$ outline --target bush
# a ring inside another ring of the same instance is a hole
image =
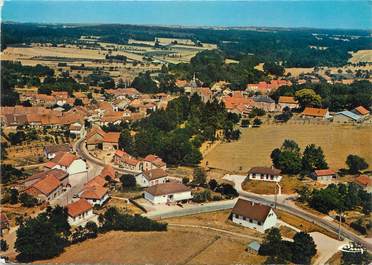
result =
[[[123,189],[129,188],[133,188],[136,187],[136,179],[133,175],[129,174],[125,174],[120,177],[120,180],[122,184]]]
[[[38,201],[36,198],[26,193],[22,193],[19,197],[19,201],[21,202],[22,206],[27,207],[35,207],[33,206],[37,205]]]
[[[203,190],[205,191],[198,192],[193,194],[193,198],[192,201],[199,203],[205,202],[211,199],[211,194],[210,190]]]
[[[7,251],[9,246],[8,245],[6,241],[7,240],[1,239],[0,242],[0,250],[3,251]]]
[[[216,191],[220,192],[223,195],[229,198],[233,198],[239,196],[238,192],[237,191],[231,184],[224,183],[220,185],[219,186]]]
[[[358,220],[351,223],[350,226],[352,228],[362,234],[365,235],[367,234],[367,230],[365,226],[363,226],[363,223],[361,219],[358,219]]]
[[[182,179],[182,183],[185,185],[189,183],[189,181],[190,181],[188,177],[183,177]]]

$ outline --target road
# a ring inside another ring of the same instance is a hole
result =
[[[283,195],[279,196],[276,204],[276,208],[285,211],[315,224],[333,233],[338,234],[338,224],[324,219],[320,217],[310,213],[294,205],[290,205],[285,202],[290,199],[291,199],[295,196],[288,196]],[[231,175],[224,178],[234,182],[235,188],[238,192],[240,196],[265,204],[272,205],[274,204],[274,196],[267,196],[259,195],[242,190],[241,185],[245,178],[245,176]],[[341,229],[341,236],[348,239],[358,243],[364,246],[370,251],[372,251],[372,244],[365,239],[350,231],[345,229]]]

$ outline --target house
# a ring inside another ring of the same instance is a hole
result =
[[[143,170],[149,170],[153,169],[160,168],[164,170],[166,169],[166,165],[161,158],[155,155],[148,155],[142,160],[143,164]]]
[[[362,106],[360,106],[356,107],[353,111],[354,113],[363,117],[368,117],[370,113],[371,112]]]
[[[145,170],[136,176],[136,183],[142,187],[147,187],[167,182],[168,178],[168,175],[166,171],[160,168],[156,168],[156,169]]]
[[[330,169],[324,169],[322,170],[315,170],[312,175],[316,181],[323,182],[328,182],[332,181],[333,178],[336,178],[336,172]]]
[[[231,212],[231,220],[235,223],[258,231],[262,233],[276,225],[277,221],[277,216],[271,207],[266,205],[261,204],[251,201],[243,199],[238,199]]]
[[[44,171],[31,175],[33,176],[29,176],[26,180],[24,180],[23,184],[25,187],[29,187],[30,186],[39,180],[47,176],[52,176],[58,179],[62,184],[65,187],[69,185],[68,178],[69,174],[66,172],[62,170],[58,169],[51,169],[49,170]]]
[[[180,201],[186,201],[192,199],[191,189],[187,187],[181,183],[177,182],[168,182],[166,183],[158,184],[147,188],[144,193],[144,198],[154,204],[169,203]]]
[[[102,206],[109,198],[108,189],[104,187],[95,185],[97,186],[91,186],[85,187],[83,191],[80,195],[79,197],[84,199],[88,201],[89,203],[93,205],[97,205]]]
[[[57,152],[69,152],[73,150],[69,144],[60,144],[58,145],[51,145],[44,147],[44,154],[47,158],[48,159],[53,159],[56,155]]]
[[[84,186],[87,187],[93,187],[97,186],[100,187],[104,187],[106,185],[106,181],[105,178],[100,175],[97,175],[97,176],[90,180],[86,183],[85,184]]]
[[[211,90],[207,87],[201,87],[196,89],[195,88],[195,93],[199,95],[201,98],[201,99],[204,103],[208,103],[206,102],[211,101],[213,94]]]
[[[86,136],[86,142],[87,148],[89,151],[93,150],[97,148],[102,149],[103,141],[105,134],[106,134],[100,127],[96,126],[92,128]]]
[[[142,168],[143,163],[141,161],[131,157],[125,157],[121,162],[120,166],[126,169],[133,171],[137,171],[139,172],[143,170],[143,166]]]
[[[280,182],[282,178],[281,174],[280,176],[281,171],[278,169],[271,167],[252,167],[248,172],[248,176],[249,180],[259,180],[263,181]]]
[[[84,199],[80,199],[77,201],[67,205],[68,223],[72,226],[85,225],[88,221],[94,217],[92,205],[87,201]]]
[[[267,82],[262,81],[258,83],[251,84],[247,84],[246,89],[247,91],[252,92],[259,92],[262,94],[268,94],[278,89],[279,87],[284,86],[290,86],[292,85],[291,81],[283,80],[273,80],[269,83],[265,83]]]
[[[302,117],[307,118],[315,118],[326,119],[330,118],[329,112],[328,109],[316,108],[308,107],[307,106],[301,114]]]
[[[63,190],[63,186],[61,182],[55,177],[50,175],[47,175],[34,183],[25,190],[26,193],[37,198],[41,201],[49,201],[57,197],[62,194]]]
[[[54,169],[60,169],[66,171],[71,176],[80,173],[87,172],[87,165],[85,161],[79,158],[75,155],[68,152],[57,152],[55,157],[50,161],[45,164],[46,169],[47,168]]]
[[[356,177],[354,181],[357,184],[364,190],[370,193],[372,192],[372,178],[366,175],[361,175],[357,177]]]
[[[356,114],[350,111],[346,110],[345,111],[337,112],[337,113],[333,115],[333,121],[339,123],[361,122],[363,120],[362,116]]]
[[[268,96],[266,95],[258,95],[252,97],[254,103],[253,104],[254,107],[265,110],[267,112],[274,112],[276,109],[276,105],[274,100]]]
[[[102,148],[104,151],[108,151],[117,150],[119,146],[118,141],[119,143],[120,133],[121,132],[108,132],[106,133],[105,134],[103,138],[102,147]]]
[[[119,149],[115,151],[113,158],[113,162],[116,164],[120,164],[123,158],[128,157],[130,156],[125,152],[126,151],[120,150]]]
[[[8,230],[10,227],[9,220],[6,214],[2,212],[0,214],[0,234],[2,237],[4,230]]]
[[[110,178],[110,180],[118,182],[119,181],[116,175],[116,172],[113,167],[109,164],[108,164],[104,166],[104,167],[101,171],[99,175],[100,176],[104,179]]]
[[[284,108],[295,109],[299,107],[299,104],[297,100],[295,100],[295,98],[291,96],[280,96],[278,102],[278,107],[281,112]]]
[[[78,122],[75,122],[69,126],[70,135],[74,135],[77,139],[84,137],[85,133],[85,126]]]

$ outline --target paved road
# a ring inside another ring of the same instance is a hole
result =
[[[291,196],[284,196],[278,196],[276,207],[279,209],[287,212],[311,222],[333,233],[338,234],[338,224],[324,219],[308,212],[296,206],[287,204],[286,200],[294,198]],[[273,205],[274,201],[273,196],[263,196],[248,192],[242,190],[241,184],[244,180],[245,176],[236,176],[227,176],[226,179],[234,182],[236,189],[241,196],[264,204]],[[366,247],[370,251],[372,251],[372,244],[363,238],[354,233],[350,231],[345,229],[341,229],[341,236],[348,239],[356,242]]]

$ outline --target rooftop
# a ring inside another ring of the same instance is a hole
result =
[[[67,205],[66,207],[67,209],[68,215],[72,217],[75,217],[92,209],[92,207],[90,203],[84,199],[81,199],[77,201]]]
[[[185,192],[190,191],[190,189],[186,186],[181,183],[177,182],[166,182],[168,183],[159,184],[152,186],[151,186],[145,190],[147,192],[154,196],[158,196],[170,194]]]
[[[258,221],[263,222],[265,221],[271,209],[269,206],[257,203],[243,199],[238,199],[232,210],[232,213],[254,220]]]

